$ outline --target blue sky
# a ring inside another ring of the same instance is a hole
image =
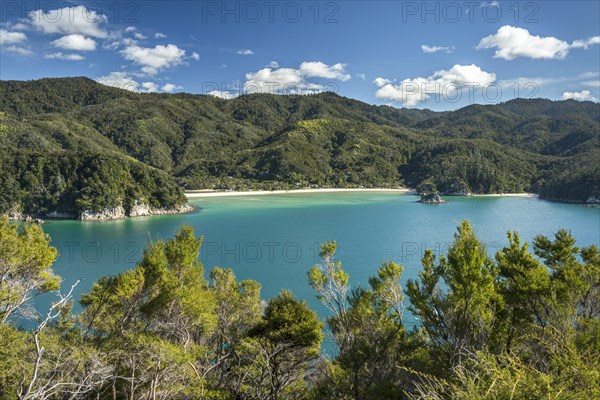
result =
[[[212,1],[165,1],[21,2],[3,1],[0,5],[0,78],[26,80],[45,77],[86,76],[103,83],[137,91],[208,93],[229,98],[246,92],[305,93],[329,90],[370,103],[441,110],[454,109],[473,103],[494,103],[519,97],[539,97],[598,101],[600,97],[600,1],[485,1],[430,2],[394,1],[255,1],[234,2]]]

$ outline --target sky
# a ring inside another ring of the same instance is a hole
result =
[[[598,101],[600,94],[600,1],[301,1],[164,1],[20,2],[3,0],[0,4],[0,80],[29,80],[47,77],[86,76],[101,83],[139,92],[152,92],[209,94],[229,99],[247,93],[307,94],[330,91],[373,104],[437,110],[452,110],[474,103],[493,104],[520,97]]]

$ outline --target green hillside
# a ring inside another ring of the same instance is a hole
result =
[[[127,210],[138,201],[161,209],[185,204],[183,189],[222,188],[242,190],[307,187],[396,187],[402,185],[451,193],[485,193],[533,191],[547,198],[578,202],[600,197],[600,105],[590,102],[531,100],[520,99],[497,105],[472,105],[456,111],[443,113],[370,105],[330,93],[306,96],[250,95],[224,100],[210,96],[183,94],[138,94],[101,85],[87,78],[64,78],[33,81],[0,81],[0,213],[19,208],[24,212],[44,215],[53,211],[77,213],[87,210],[96,211],[121,205]]]

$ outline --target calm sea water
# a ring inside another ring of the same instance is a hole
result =
[[[204,238],[201,259],[207,271],[215,266],[232,268],[239,279],[253,279],[261,283],[264,298],[272,297],[284,288],[292,290],[299,297],[305,299],[323,316],[325,310],[314,298],[314,294],[307,284],[307,272],[318,260],[318,243],[335,239],[338,243],[338,257],[349,274],[353,285],[364,284],[384,260],[392,260],[405,266],[404,279],[415,278],[420,270],[420,259],[424,249],[431,248],[439,255],[450,242],[458,223],[465,218],[472,222],[480,238],[487,243],[491,254],[506,244],[506,231],[517,230],[523,240],[529,241],[537,234],[551,235],[561,227],[571,229],[580,246],[600,243],[600,209],[545,201],[531,198],[491,197],[449,198],[450,203],[442,205],[426,205],[417,203],[414,195],[376,192],[299,194],[230,197],[214,197],[192,202],[203,209],[195,214],[151,217],[99,223],[84,223],[73,221],[50,221],[43,226],[61,253],[54,270],[63,277],[63,289],[81,279],[75,293],[76,298],[89,290],[93,282],[102,276],[114,274],[133,267],[140,258],[145,245],[152,240],[170,238],[181,224],[189,224]],[[51,300],[48,295],[37,300],[37,309],[45,309]]]

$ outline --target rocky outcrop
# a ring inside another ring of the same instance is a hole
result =
[[[27,216],[19,211],[15,210],[12,210],[7,213],[9,219],[12,220],[25,220]]]
[[[123,219],[127,217],[136,217],[173,214],[180,214],[192,212],[196,210],[194,206],[189,204],[185,204],[174,208],[154,208],[144,203],[137,203],[128,211],[122,206],[104,209],[97,212],[89,210],[85,210],[78,215],[74,214],[55,211],[41,215],[43,218],[54,219],[67,219],[85,221],[106,221]],[[16,208],[7,212],[9,219],[36,223],[41,224],[45,222],[36,215],[30,215],[22,213],[18,208]]]
[[[129,217],[136,217],[157,215],[176,214],[188,213],[197,210],[193,205],[187,204],[174,208],[153,208],[145,204],[141,203],[142,204],[137,204],[132,207],[128,214]]]
[[[594,196],[590,196],[586,201],[586,204],[591,204],[595,205],[600,204],[600,198]]]
[[[440,197],[438,193],[430,193],[428,194],[421,194],[421,199],[417,202],[421,203],[426,204],[439,204],[448,203]]]
[[[131,209],[129,212],[129,216],[131,217],[135,217],[146,216],[152,215],[152,209],[149,205],[145,204],[140,204],[136,203]]]
[[[117,207],[105,209],[97,212],[86,210],[80,213],[78,219],[82,221],[102,221],[124,219],[126,216],[125,209],[121,206],[117,206]]]
[[[194,206],[187,204],[174,208],[153,208],[143,203],[136,203],[128,212],[121,206],[107,209],[97,212],[85,211],[81,213],[77,219],[84,221],[106,221],[123,219],[127,217],[137,217],[158,215],[177,214],[187,213],[197,210]]]

